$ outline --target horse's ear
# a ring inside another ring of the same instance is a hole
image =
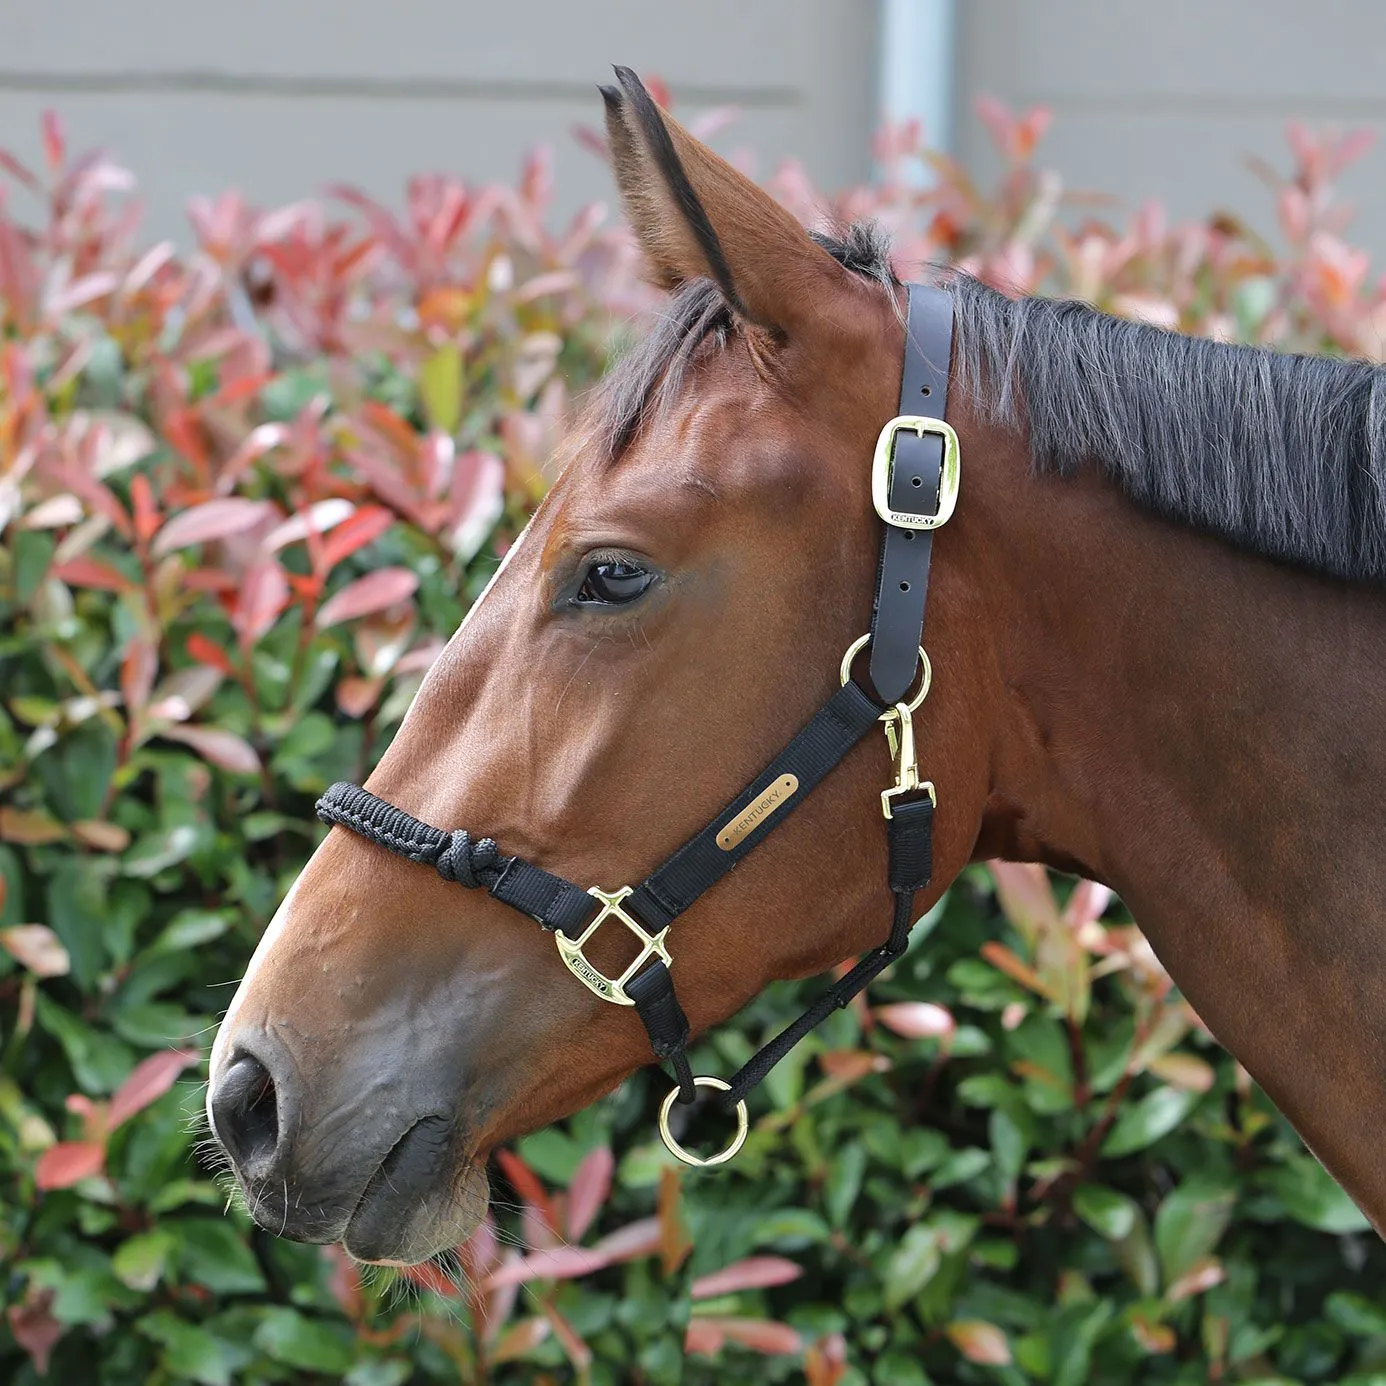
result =
[[[694,277],[714,279],[738,315],[767,329],[792,332],[799,319],[827,317],[826,293],[841,292],[851,276],[811,238],[797,220],[775,200],[696,139],[658,107],[638,77],[628,68],[615,68],[620,87],[601,87],[616,178],[626,213],[644,252],[652,280],[670,289]]]

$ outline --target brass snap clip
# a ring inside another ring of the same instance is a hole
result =
[[[893,817],[892,800],[901,795],[924,791],[936,807],[937,801],[935,789],[931,781],[920,782],[911,710],[908,704],[902,702],[896,704],[886,715],[886,737],[896,768],[895,784],[881,793],[883,815],[889,822]]]
[[[689,1151],[679,1143],[670,1130],[669,1116],[680,1089],[676,1087],[667,1094],[660,1107],[658,1125],[660,1135],[667,1149],[678,1159],[689,1166],[703,1168],[717,1166],[730,1160],[738,1153],[747,1138],[749,1126],[748,1110],[744,1099],[736,1104],[736,1130],[729,1144],[721,1151],[709,1157],[701,1157]],[[710,1076],[698,1076],[693,1079],[695,1088],[705,1088],[724,1092],[730,1090],[730,1084],[719,1078]]]

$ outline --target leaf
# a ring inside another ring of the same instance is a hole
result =
[[[329,571],[344,559],[372,542],[397,522],[396,517],[390,510],[378,505],[368,505],[359,509],[349,518],[333,529],[322,545],[321,567],[325,571]]]
[[[1056,900],[1045,867],[1032,864],[997,861],[992,861],[987,864],[996,886],[997,900],[1007,918],[1032,948],[1041,934],[1054,932],[1062,928]]]
[[[40,845],[64,840],[67,835],[67,828],[42,810],[20,810],[0,805],[0,839],[27,845]]]
[[[689,1322],[685,1339],[685,1351],[716,1355],[728,1340],[767,1355],[790,1355],[800,1352],[803,1345],[801,1335],[787,1324],[761,1319],[715,1316],[694,1316]]]
[[[928,1002],[902,1002],[873,1007],[872,1015],[882,1024],[897,1034],[910,1038],[938,1038],[950,1036],[956,1031],[956,1024],[951,1013],[944,1007]]]
[[[418,588],[418,576],[403,567],[394,566],[378,569],[351,582],[327,601],[318,612],[316,623],[320,629],[386,609],[409,599]]]
[[[615,1167],[614,1157],[609,1147],[604,1145],[593,1148],[582,1160],[572,1178],[568,1193],[568,1236],[575,1241],[580,1240],[592,1224],[609,1194]]]
[[[1215,1257],[1209,1256],[1193,1263],[1166,1289],[1165,1298],[1171,1304],[1181,1302],[1220,1284],[1227,1278],[1225,1269]]]
[[[1295,1155],[1267,1173],[1263,1179],[1293,1220],[1320,1231],[1340,1234],[1368,1230],[1368,1220],[1316,1159],[1308,1155]]]
[[[66,975],[70,969],[70,960],[66,949],[53,931],[47,926],[35,924],[17,926],[0,931],[0,944],[22,965],[38,977],[53,977]],[[0,880],[0,899],[3,895],[3,882]]]
[[[1079,1217],[1102,1236],[1110,1241],[1120,1241],[1129,1235],[1135,1226],[1140,1207],[1128,1196],[1117,1191],[1097,1185],[1083,1184],[1074,1192],[1073,1207]]]
[[[1156,1058],[1148,1064],[1148,1071],[1176,1089],[1199,1094],[1208,1092],[1214,1084],[1216,1075],[1211,1065],[1203,1059],[1189,1053],[1169,1053]]]
[[[163,1277],[170,1253],[175,1243],[174,1234],[167,1230],[157,1229],[132,1236],[119,1247],[112,1258],[112,1269],[119,1280],[130,1288],[145,1292],[152,1290]]]
[[[1193,1174],[1163,1200],[1154,1218],[1154,1241],[1166,1285],[1185,1275],[1191,1267],[1210,1256],[1230,1222],[1235,1201],[1235,1192],[1225,1181],[1206,1175]]]
[[[1013,1361],[1006,1336],[1000,1328],[988,1322],[977,1320],[961,1320],[948,1324],[944,1331],[949,1339],[968,1360],[984,1365],[1007,1366]]]
[[[198,1062],[200,1057],[194,1049],[173,1049],[152,1055],[140,1062],[112,1098],[109,1119],[109,1129],[113,1131],[135,1114],[155,1101],[170,1089],[180,1073],[186,1068]]]
[[[419,396],[430,426],[450,436],[456,430],[461,417],[463,374],[462,356],[455,343],[446,342],[421,364],[418,375]]]
[[[220,1218],[182,1218],[168,1225],[178,1238],[177,1261],[180,1271],[196,1283],[217,1294],[231,1295],[263,1292],[266,1284],[253,1252],[230,1222]]]
[[[346,499],[335,497],[316,502],[292,515],[269,532],[262,541],[262,548],[268,552],[276,552],[292,543],[303,541],[311,534],[322,535],[349,519],[355,511],[354,505]]]
[[[281,1307],[268,1307],[254,1333],[255,1344],[275,1361],[305,1371],[332,1376],[344,1374],[352,1365],[354,1354],[347,1332],[338,1325],[314,1320],[292,1309]]]
[[[120,592],[133,590],[135,584],[115,567],[86,555],[82,555],[55,565],[51,573],[66,585],[79,587]]]
[[[884,1304],[888,1311],[896,1311],[916,1296],[932,1279],[942,1265],[942,1248],[940,1234],[936,1228],[923,1224],[916,1224],[907,1229],[888,1261],[884,1277]]]
[[[1031,967],[1025,963],[1008,948],[994,940],[982,944],[980,951],[983,957],[995,967],[1031,991],[1050,1000],[1056,999],[1049,987]]]
[[[237,734],[225,729],[201,726],[169,726],[157,733],[161,738],[185,744],[198,753],[204,759],[224,770],[241,775],[257,775],[262,768],[259,756],[251,745]]]
[[[254,565],[245,576],[232,622],[243,648],[251,646],[270,630],[290,600],[290,590],[283,568],[274,560]]]
[[[84,1179],[100,1174],[104,1168],[105,1152],[103,1145],[96,1141],[60,1142],[50,1147],[41,1154],[35,1166],[34,1176],[36,1186],[44,1191],[68,1188]]]
[[[130,834],[128,830],[117,824],[101,820],[89,820],[72,823],[72,834],[78,841],[97,850],[117,854],[125,850],[130,841]]]
[[[803,1275],[803,1268],[794,1262],[782,1257],[763,1256],[744,1259],[693,1281],[690,1292],[692,1300],[709,1299],[753,1289],[771,1287],[789,1283]]]
[[[225,497],[204,502],[171,517],[164,525],[153,542],[152,552],[155,557],[162,557],[174,551],[194,545],[225,539],[252,529],[277,514],[275,507],[270,502],[238,497]]]
[[[1177,1128],[1197,1104],[1200,1095],[1162,1086],[1148,1093],[1138,1101],[1123,1108],[1101,1148],[1102,1155],[1112,1158],[1131,1154],[1148,1147]]]
[[[234,673],[234,667],[227,652],[201,632],[194,632],[187,640],[186,648],[189,656],[199,663],[215,669],[226,676]]]
[[[15,1341],[28,1355],[39,1376],[47,1375],[52,1350],[64,1334],[64,1326],[52,1315],[51,1308],[55,1295],[52,1289],[38,1289],[31,1284],[22,1303],[11,1303],[6,1310],[6,1319]]]
[[[548,1319],[541,1317],[532,1317],[510,1325],[499,1337],[487,1355],[489,1363],[497,1365],[524,1357],[548,1338],[552,1329]]]

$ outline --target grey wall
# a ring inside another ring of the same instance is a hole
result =
[[[606,169],[567,134],[574,122],[600,124],[601,104],[594,87],[618,60],[671,83],[680,116],[727,102],[743,108],[743,118],[714,141],[723,152],[754,148],[764,174],[784,155],[801,155],[820,184],[833,187],[861,180],[869,170],[869,134],[874,121],[875,7],[869,0],[599,0],[78,0],[0,0],[0,145],[35,157],[40,110],[59,109],[77,146],[105,146],[138,176],[157,234],[182,236],[187,195],[236,187],[264,206],[308,197],[329,181],[348,180],[396,203],[409,173],[445,169],[472,179],[512,179],[524,149],[542,140],[555,146],[560,208],[613,195]]]
[[[996,167],[971,101],[975,92],[986,91],[1015,106],[1046,103],[1054,108],[1055,122],[1042,147],[1042,160],[1061,171],[1068,186],[1122,195],[1129,204],[1156,195],[1179,217],[1232,208],[1266,231],[1273,222],[1272,198],[1245,162],[1254,153],[1285,171],[1290,161],[1283,131],[1287,118],[1303,117],[1310,126],[1369,127],[1378,133],[1378,145],[1343,179],[1344,191],[1359,211],[1348,233],[1382,260],[1386,253],[1386,5],[1378,0],[1024,0],[958,0],[957,145],[964,162],[981,171]]]

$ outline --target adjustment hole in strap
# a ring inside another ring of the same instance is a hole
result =
[[[675,1086],[666,1096],[660,1106],[658,1125],[660,1136],[669,1151],[680,1161],[690,1166],[700,1168],[714,1167],[730,1160],[738,1153],[747,1138],[749,1127],[748,1109],[744,1100],[738,1101],[735,1107],[735,1130],[729,1142],[719,1151],[709,1156],[701,1156],[687,1149],[674,1135],[670,1126],[670,1116],[681,1089]],[[730,1092],[730,1084],[720,1078],[709,1076],[698,1076],[693,1079],[695,1088],[719,1092]],[[727,1115],[719,1105],[713,1109],[720,1115]]]

